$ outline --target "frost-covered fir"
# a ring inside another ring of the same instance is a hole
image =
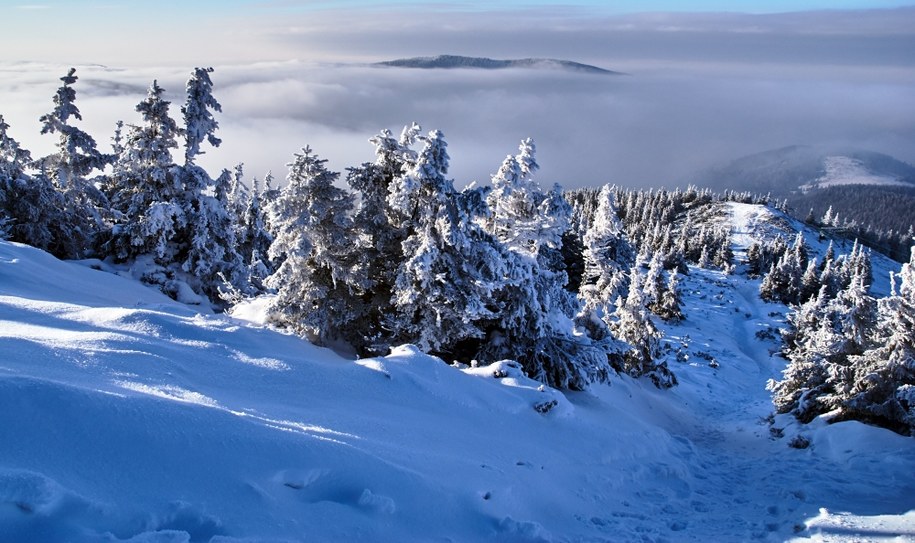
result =
[[[95,237],[101,228],[103,220],[102,212],[107,206],[105,198],[96,187],[90,175],[94,172],[100,173],[111,161],[111,157],[98,152],[94,138],[71,123],[83,119],[75,102],[76,93],[72,86],[78,80],[73,67],[61,80],[63,84],[57,91],[53,99],[54,109],[40,118],[42,125],[41,134],[58,134],[54,153],[36,160],[36,164],[40,170],[39,175],[48,179],[62,196],[61,205],[52,221],[57,234],[48,250],[60,256],[72,258],[83,256],[89,253]]]
[[[287,184],[270,208],[271,221],[278,235],[269,249],[271,259],[284,258],[276,272],[266,279],[266,285],[278,291],[268,310],[268,319],[272,322],[299,332],[318,344],[327,344],[340,339],[348,339],[349,327],[359,315],[354,307],[360,293],[361,271],[353,260],[351,214],[354,203],[352,195],[334,185],[340,174],[326,170],[326,160],[320,159],[308,148],[304,148],[290,164]]]
[[[222,141],[214,135],[219,126],[212,113],[221,111],[221,106],[212,94],[211,68],[195,68],[186,84],[187,98],[182,110],[184,124],[183,131],[185,138],[185,164],[178,169],[184,190],[179,199],[186,218],[186,230],[178,236],[183,249],[179,255],[180,266],[197,289],[215,301],[237,290],[245,291],[247,275],[236,242],[234,219],[229,211],[229,190],[233,173],[225,169],[215,181],[195,160],[203,152],[201,145],[205,142],[217,148]]]
[[[618,216],[613,188],[606,184],[597,195],[598,203],[590,226],[583,236],[583,247],[584,269],[579,293],[583,306],[577,321],[587,329],[592,338],[601,339],[605,334],[609,315],[613,313],[616,299],[625,295],[628,288],[628,277],[625,271],[631,264],[631,248],[624,236],[623,225]]]
[[[182,133],[175,120],[169,116],[170,102],[163,98],[164,91],[154,80],[149,88],[147,97],[136,106],[136,111],[142,115],[143,123],[139,125],[129,125],[125,136],[118,146],[119,150],[108,185],[114,225],[103,250],[122,261],[134,259],[141,255],[153,255],[161,265],[175,261],[179,248],[174,242],[175,235],[187,226],[186,210],[181,204],[184,189],[171,152],[178,147],[177,139]]]
[[[590,383],[606,380],[612,371],[610,359],[617,356],[620,349],[616,341],[603,334],[593,334],[590,338],[574,334],[572,318],[579,312],[579,305],[573,293],[566,288],[568,281],[563,254],[563,238],[570,228],[572,209],[558,187],[546,193],[532,177],[538,168],[535,157],[535,146],[529,138],[521,142],[518,155],[507,157],[492,179],[494,189],[487,197],[491,214],[484,223],[493,235],[508,248],[507,263],[511,274],[500,299],[503,307],[500,325],[494,329],[482,352],[487,359],[512,358],[520,361],[528,374],[539,380],[561,388],[583,389]]]
[[[818,296],[805,303],[790,317],[791,329],[787,332],[785,354],[790,361],[781,380],[769,382],[769,387],[774,393],[773,400],[779,412],[792,414],[806,423],[818,415],[828,415],[830,421],[854,419],[881,425],[902,433],[912,433],[915,429],[912,392],[915,382],[915,307],[912,270],[915,265],[915,253],[898,275],[902,280],[897,294],[893,277],[893,295],[877,300],[867,294],[871,266],[864,264],[867,254],[856,245],[850,255],[836,260],[844,263],[835,275],[848,274],[847,284],[841,278],[837,284],[824,279]],[[831,259],[822,273],[831,273]],[[840,285],[840,290],[833,295],[834,284]]]
[[[34,176],[27,173],[31,160],[31,154],[8,134],[9,126],[0,114],[0,220],[3,237],[43,249],[50,250],[58,244],[54,241],[63,234],[60,229],[62,221],[60,215],[63,204],[61,195],[55,189],[48,178],[42,175]]]
[[[441,132],[435,130],[419,140],[424,143],[414,165],[391,183],[388,203],[398,214],[395,224],[409,232],[402,244],[404,261],[398,268],[394,286],[393,299],[395,309],[394,324],[401,339],[417,344],[423,350],[453,355],[462,350],[459,343],[485,338],[485,323],[499,317],[495,297],[505,275],[498,248],[458,205],[452,182],[446,176],[448,169],[447,145]]]
[[[670,372],[665,363],[658,363],[657,359],[660,354],[660,339],[663,335],[653,322],[647,309],[643,288],[644,277],[637,264],[630,271],[630,285],[627,297],[618,297],[610,326],[615,336],[630,345],[623,357],[620,370],[634,377],[648,375],[657,387],[669,387],[677,384],[676,377]]]
[[[262,204],[263,194],[258,178],[253,178],[251,192],[245,196],[245,207],[242,211],[237,235],[238,247],[238,252],[243,260],[247,276],[247,281],[252,294],[263,292],[266,287],[264,283],[265,279],[275,271],[273,264],[269,257],[269,250],[274,238],[267,225],[267,214]]]
[[[346,181],[358,196],[358,206],[353,218],[355,237],[359,243],[357,257],[367,285],[363,307],[364,313],[358,322],[359,338],[354,346],[365,354],[386,354],[390,348],[393,334],[387,321],[394,315],[393,293],[399,265],[403,260],[403,243],[408,233],[406,229],[400,226],[400,213],[393,208],[388,200],[393,181],[404,175],[416,161],[417,153],[411,148],[421,130],[415,123],[405,127],[398,141],[387,128],[369,140],[375,148],[375,161],[349,170]]]

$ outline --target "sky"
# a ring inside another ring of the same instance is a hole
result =
[[[338,171],[373,158],[368,138],[385,128],[396,132],[413,121],[446,134],[456,185],[486,181],[522,138],[531,137],[537,142],[541,183],[578,186],[614,183],[630,186],[683,186],[701,169],[746,155],[799,143],[869,149],[915,163],[915,2],[872,1],[614,2],[484,1],[416,2],[257,0],[129,2],[73,1],[0,2],[0,18],[7,22],[0,52],[0,112],[11,126],[10,134],[38,155],[49,152],[53,138],[39,135],[38,118],[51,108],[51,96],[69,66],[77,67],[77,103],[84,115],[83,127],[106,147],[116,121],[139,122],[133,108],[154,78],[165,88],[178,118],[185,80],[194,66],[213,66],[214,93],[224,109],[218,118],[223,145],[208,152],[205,165],[213,170],[244,162],[248,174],[260,177],[269,169],[280,179],[293,153],[308,144]],[[499,58],[558,57],[626,73],[607,77],[542,70],[481,71],[422,71],[373,67],[370,63],[397,58],[449,54]]]

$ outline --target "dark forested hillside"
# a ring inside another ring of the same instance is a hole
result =
[[[915,188],[887,186],[874,186],[864,187],[857,185],[847,185],[826,188],[794,196],[789,202],[791,212],[805,216],[812,210],[815,217],[822,218],[831,206],[834,213],[863,225],[870,225],[876,228],[905,233],[915,224]]]

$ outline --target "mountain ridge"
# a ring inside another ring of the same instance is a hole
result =
[[[770,195],[774,199],[786,201],[791,214],[798,219],[813,219],[820,222],[830,209],[833,216],[838,215],[838,222],[846,222],[887,234],[890,238],[899,238],[889,244],[904,240],[910,228],[915,227],[915,166],[883,153],[846,147],[792,145],[737,158],[729,162],[707,168],[690,176],[689,184],[720,191],[728,190]],[[902,251],[893,256],[903,262],[908,258],[907,243]]]
[[[404,58],[374,63],[375,66],[408,68],[417,69],[453,69],[462,68],[494,70],[499,69],[521,68],[532,69],[558,69],[598,75],[623,75],[622,73],[587,64],[566,60],[547,58],[495,59],[484,57],[473,57],[457,55],[439,55]]]

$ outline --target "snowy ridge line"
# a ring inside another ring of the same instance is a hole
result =
[[[811,182],[798,187],[802,192],[828,187],[846,185],[873,185],[896,186],[912,186],[912,183],[894,176],[875,174],[865,167],[864,163],[860,159],[844,156],[826,156],[823,163],[825,174]]]

